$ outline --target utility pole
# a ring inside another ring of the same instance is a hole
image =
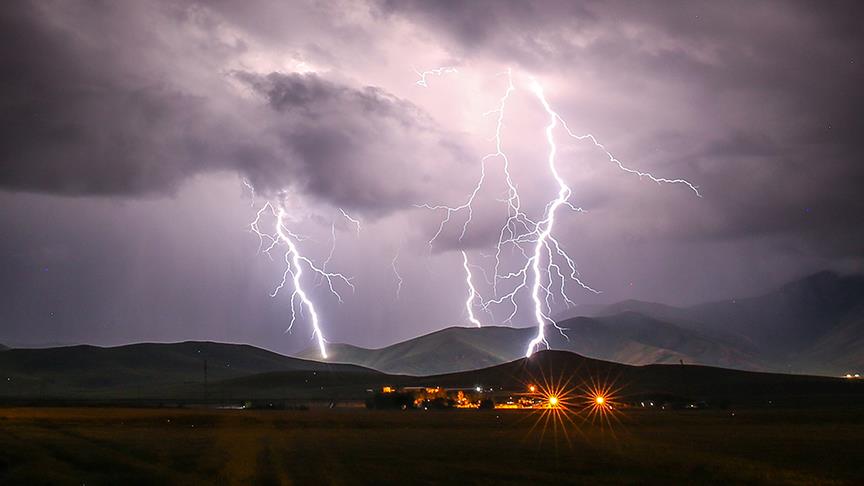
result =
[[[204,359],[204,400],[206,405],[206,403],[209,395],[208,394],[208,366],[207,359]]]

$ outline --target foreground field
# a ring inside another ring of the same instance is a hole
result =
[[[799,484],[826,483],[859,483],[864,482],[864,419],[855,411],[780,411],[770,410],[727,412],[623,412],[614,426],[577,420],[563,429],[547,424],[536,414],[519,411],[392,412],[352,410],[273,411],[88,408],[0,408],[0,484],[241,484],[486,483],[534,484],[572,482],[633,483],[698,483],[761,482]]]

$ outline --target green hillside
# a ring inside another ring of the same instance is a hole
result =
[[[829,377],[752,372],[694,365],[658,365],[634,366],[588,358],[564,351],[541,351],[530,357],[482,369],[422,377],[377,375],[358,375],[356,382],[346,375],[328,377],[331,395],[360,398],[368,395],[368,389],[378,386],[437,386],[459,388],[471,388],[478,386],[498,392],[526,390],[529,384],[565,385],[576,394],[583,393],[588,386],[599,383],[614,388],[619,399],[633,401],[645,397],[662,400],[707,401],[716,406],[800,407],[833,405],[864,406],[864,381]],[[233,380],[225,384],[232,394],[272,396],[280,391],[308,387],[314,396],[316,387],[309,387],[301,374],[276,372]]]

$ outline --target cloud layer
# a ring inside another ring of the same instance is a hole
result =
[[[416,209],[415,204],[461,204],[474,185],[483,155],[494,151],[495,108],[507,85],[501,73],[511,67],[517,84],[503,128],[505,145],[528,212],[541,212],[554,185],[545,172],[544,114],[526,87],[531,76],[543,83],[550,101],[577,133],[593,133],[626,164],[665,177],[684,177],[700,186],[704,199],[618,171],[593,147],[570,140],[561,143],[562,173],[574,189],[573,202],[588,211],[562,220],[560,237],[582,264],[583,276],[606,292],[601,299],[639,298],[686,303],[754,292],[821,267],[860,270],[864,257],[864,169],[861,144],[864,77],[860,2],[525,2],[279,2],[263,0],[244,2],[151,1],[120,5],[108,2],[21,2],[0,11],[0,107],[0,190],[3,228],[11,235],[0,248],[0,286],[16,296],[0,308],[11,341],[37,341],[61,331],[67,340],[205,337],[216,328],[224,339],[269,340],[286,308],[263,297],[281,270],[254,259],[255,242],[241,231],[249,216],[240,178],[252,183],[259,197],[287,191],[295,198],[298,228],[313,237],[310,253],[326,258],[331,224],[338,230],[336,260],[358,277],[362,293],[327,311],[333,338],[376,345],[462,321],[456,249],[467,248],[479,262],[497,235],[504,210],[500,165],[493,160],[471,228],[460,240],[461,214],[430,250],[427,246],[442,214]],[[159,290],[178,277],[165,255],[196,263],[184,270],[192,282],[223,282],[214,286],[190,286],[192,307],[173,301]],[[401,301],[393,299],[391,262],[398,251],[408,281]],[[55,265],[82,281],[79,293],[64,291],[70,280],[44,281]],[[369,230],[354,240],[337,207],[362,218]],[[454,65],[457,72],[431,76],[427,87],[419,87],[414,71]],[[149,298],[164,311],[135,319]],[[65,325],[41,312],[47,306],[65,310]],[[160,319],[174,323],[147,335],[147,326]],[[95,272],[99,254],[112,265]],[[135,295],[116,290],[134,281]],[[143,235],[160,235],[141,247]]]

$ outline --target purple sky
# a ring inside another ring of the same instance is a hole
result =
[[[307,238],[297,243],[305,255],[321,264],[330,252],[331,225],[335,224],[336,246],[327,268],[353,277],[356,292],[343,288],[341,304],[312,278],[307,281],[329,340],[376,347],[448,326],[467,324],[461,250],[486,268],[506,212],[500,164],[493,160],[465,238],[459,239],[464,212],[428,247],[443,215],[414,205],[461,204],[473,189],[483,156],[495,151],[496,108],[507,87],[506,69],[512,69],[515,90],[508,102],[501,138],[527,213],[537,219],[558,188],[546,169],[545,111],[528,87],[532,77],[542,84],[549,101],[576,133],[593,133],[623,164],[664,178],[684,178],[699,186],[702,199],[681,185],[660,185],[620,171],[598,149],[557,132],[559,169],[585,213],[561,212],[554,232],[599,296],[568,286],[573,301],[592,303],[634,298],[681,305],[757,293],[816,270],[862,271],[864,259],[864,161],[861,148],[864,27],[859,2],[376,2],[178,1],[125,2],[45,1],[6,5],[0,13],[0,127],[0,344],[89,343],[99,344],[194,339],[246,342],[288,353],[313,345],[306,314],[287,335],[291,293],[269,297],[285,269],[276,252],[271,262],[248,227],[262,203],[283,196],[291,230]],[[456,67],[418,87],[416,72],[444,66]],[[510,311],[480,314],[485,324],[501,323]],[[395,261],[404,282],[398,298],[391,261]],[[339,208],[363,222],[359,236]],[[512,324],[531,325],[530,313],[518,313]],[[488,299],[492,290],[480,281],[477,289]],[[254,200],[243,179],[256,187]]]

